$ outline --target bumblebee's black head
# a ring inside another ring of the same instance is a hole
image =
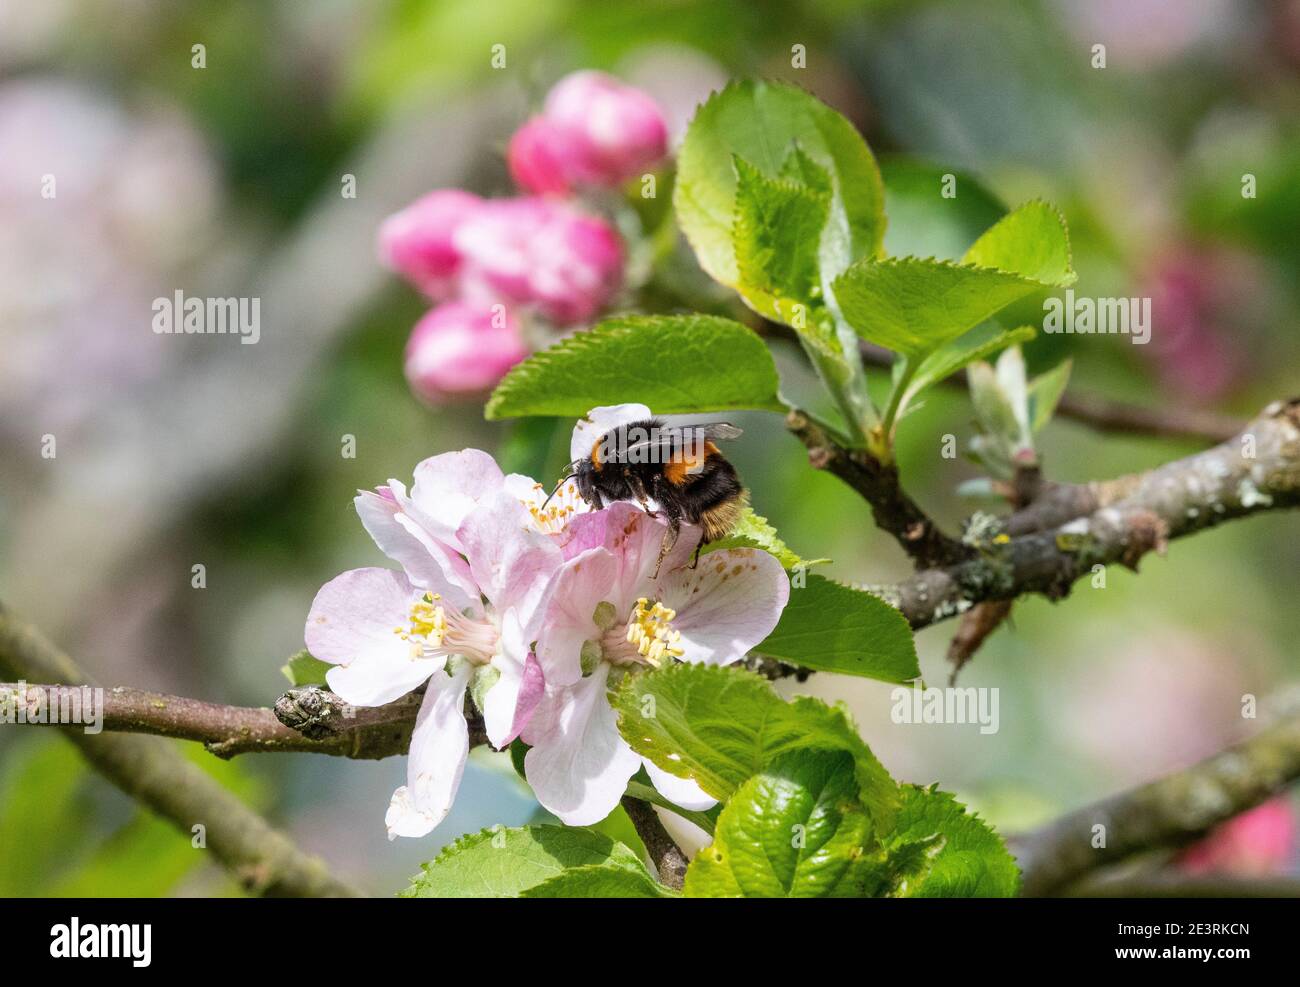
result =
[[[626,466],[621,463],[601,463],[591,457],[572,463],[571,474],[580,496],[594,508],[599,509],[609,503],[632,498],[634,493],[628,482]]]
[[[590,458],[577,461],[573,466],[571,474],[580,496],[589,504],[598,509],[602,506],[597,489],[599,474]]]

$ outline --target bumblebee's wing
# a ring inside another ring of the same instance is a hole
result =
[[[666,426],[650,437],[626,444],[619,450],[623,458],[635,460],[643,452],[653,447],[667,447],[675,451],[681,449],[690,442],[701,442],[716,439],[735,439],[743,433],[740,428],[728,423],[711,423],[702,425]]]
[[[728,440],[737,438],[743,434],[743,430],[733,424],[722,422],[690,427],[700,428],[704,437],[708,439],[717,439]]]

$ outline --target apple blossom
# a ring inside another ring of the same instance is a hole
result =
[[[416,482],[409,495],[402,483],[392,480],[378,492],[361,492],[356,501],[359,516],[379,547],[402,566],[403,572],[374,568],[351,570],[326,583],[314,599],[305,632],[308,651],[334,666],[326,675],[330,687],[347,702],[364,706],[385,705],[426,683],[426,691],[411,741],[407,784],[395,793],[386,818],[390,836],[424,836],[446,817],[456,793],[468,751],[468,732],[463,710],[466,691],[471,689],[483,713],[488,739],[500,749],[520,734],[542,694],[542,668],[530,651],[549,583],[563,556],[553,538],[539,531],[491,457],[474,449],[428,459],[416,469]]]
[[[471,193],[460,189],[440,189],[427,194],[385,220],[381,226],[378,237],[379,256],[386,266],[402,274],[418,288],[436,300],[444,300],[454,294],[457,285],[456,278],[461,265],[461,257],[453,243],[453,236],[458,227],[482,205],[483,200]]]
[[[549,91],[542,114],[529,120],[513,137],[508,154],[510,170],[521,187],[539,194],[565,192],[586,185],[616,187],[662,160],[667,151],[667,128],[661,110],[647,94],[607,74],[595,71],[578,71],[562,79]]]
[[[453,300],[438,306],[425,315],[414,327],[405,349],[404,372],[413,392],[426,402],[436,404],[484,392],[496,385],[509,369],[528,355],[517,321],[500,302],[493,305]]]
[[[621,736],[606,694],[613,678],[676,660],[725,665],[739,660],[773,630],[789,596],[787,574],[773,556],[753,549],[720,550],[701,557],[696,568],[688,565],[700,535],[698,528],[685,531],[654,578],[654,574],[667,524],[633,504],[619,502],[606,509],[575,517],[567,527],[566,561],[555,575],[536,649],[546,683],[545,693],[521,735],[532,747],[525,758],[525,773],[540,802],[569,825],[597,822],[615,807],[630,777],[643,765],[662,794],[687,808],[707,808],[713,801],[692,781],[670,775],[634,753]]]
[[[358,515],[376,543],[403,571],[369,568],[344,573],[324,586],[313,603],[305,634],[310,653],[332,665],[326,680],[344,700],[359,705],[383,705],[424,685],[426,690],[411,743],[407,785],[395,792],[387,817],[390,835],[425,835],[444,818],[455,795],[469,747],[463,706],[468,691],[483,713],[488,739],[500,749],[518,736],[531,746],[524,771],[542,804],[571,825],[597,821],[614,808],[632,775],[643,765],[660,792],[687,808],[705,808],[713,802],[692,780],[677,778],[635,755],[619,734],[607,691],[619,677],[676,660],[729,664],[770,634],[788,598],[789,586],[782,566],[766,552],[747,549],[716,551],[690,566],[701,531],[689,528],[660,566],[659,556],[667,524],[638,505],[621,502],[596,512],[567,481],[553,494],[527,476],[504,473],[488,453],[469,449],[430,458],[416,466],[412,488],[395,479],[356,498]],[[593,408],[572,430],[571,451],[577,459],[609,428],[651,413],[641,404]]]

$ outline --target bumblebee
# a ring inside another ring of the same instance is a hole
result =
[[[713,441],[738,438],[743,432],[729,423],[671,426],[655,418],[631,422],[612,429],[596,440],[589,456],[571,463],[556,489],[572,478],[581,497],[596,510],[616,501],[636,501],[648,514],[664,516],[668,525],[654,575],[676,543],[683,523],[699,525],[703,530],[700,546],[730,533],[747,502],[747,494],[734,467],[721,453]]]

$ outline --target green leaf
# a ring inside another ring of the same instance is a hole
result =
[[[596,406],[632,402],[646,403],[657,415],[741,409],[785,410],[777,394],[779,382],[774,362],[764,342],[748,328],[732,320],[704,315],[642,316],[614,318],[565,339],[515,366],[498,385],[486,407],[488,419],[541,415],[580,417]]]
[[[885,839],[886,847],[896,852],[911,844],[923,843],[936,835],[942,838],[942,847],[927,854],[925,862],[913,876],[904,880],[896,893],[905,897],[1013,897],[1018,893],[1020,877],[1017,865],[1000,837],[981,819],[947,793],[930,788],[903,785],[903,810],[898,814],[896,829]]]
[[[1050,420],[1066,388],[1072,368],[1072,360],[1067,358],[1052,369],[1034,378],[1028,385],[1029,417],[1031,430],[1037,434]]]
[[[904,258],[857,263],[835,281],[834,290],[845,319],[863,339],[918,360],[944,344],[954,340],[1007,305],[1034,290],[1037,285],[1015,274],[930,259]]]
[[[977,360],[985,360],[1008,346],[1032,340],[1036,331],[1030,325],[1011,330],[1003,330],[993,324],[989,323],[970,332],[933,352],[922,361],[913,377],[904,400],[904,405],[926,388],[948,377]]]
[[[676,898],[675,894],[652,879],[648,873],[611,865],[586,865],[568,869],[523,891],[520,897],[527,898]]]
[[[679,664],[646,673],[627,676],[614,697],[621,733],[633,749],[676,777],[693,778],[708,795],[724,801],[747,780],[788,751],[810,748],[845,750],[853,757],[860,798],[876,826],[889,829],[898,799],[897,786],[860,737],[846,711],[809,697],[797,697],[788,703],[777,696],[766,679],[742,669]]]
[[[756,311],[779,322],[802,329],[817,326],[814,316],[815,299],[820,295],[818,244],[828,213],[830,196],[805,186],[768,177],[739,156],[733,160],[737,178],[733,239],[742,295]],[[829,345],[824,341],[833,331],[833,326],[818,334],[818,345]]]
[[[1072,270],[1069,238],[1064,219],[1056,209],[1046,202],[1034,199],[1009,213],[980,237],[965,254],[963,260],[965,264],[1013,273],[1038,284],[1062,287],[1074,283],[1076,276]]]
[[[692,121],[679,154],[674,206],[680,225],[704,270],[720,283],[741,290],[741,278],[732,234],[735,226],[737,177],[732,158],[739,156],[766,176],[797,180],[816,191],[818,170],[830,176],[829,220],[818,243],[822,278],[832,278],[854,260],[878,254],[884,232],[883,189],[876,161],[851,122],[799,88],[777,83],[747,81],[732,83],[702,104]]]
[[[739,787],[719,816],[712,845],[700,850],[687,870],[684,891],[686,897],[861,897],[874,887],[876,876],[862,850],[871,832],[871,822],[858,800],[853,758],[845,751],[795,750],[775,759],[768,768]]]
[[[905,682],[921,676],[913,636],[908,620],[896,609],[878,597],[818,575],[806,575],[806,586],[791,589],[790,598],[774,631],[754,649],[763,654],[815,669],[867,677],[889,682]]]
[[[865,339],[918,360],[963,334],[1014,301],[1036,290],[1073,283],[1068,236],[1061,216],[1044,202],[1030,202],[1004,217],[974,243],[960,263],[911,257],[878,261],[868,259],[855,264],[834,282],[834,292],[847,322]]]
[[[292,686],[301,687],[313,685],[327,687],[326,672],[333,666],[314,657],[305,649],[290,657],[281,670]]]
[[[1013,448],[1020,440],[1021,426],[1017,412],[1001,385],[997,373],[991,365],[982,361],[976,361],[967,368],[968,383],[976,416],[984,433],[997,449],[1000,458],[1006,458],[1009,463]]]
[[[711,543],[704,550],[705,555],[718,550],[736,548],[755,548],[763,550],[776,557],[787,570],[794,569],[800,566],[808,567],[829,562],[829,559],[804,560],[786,546],[766,518],[757,514],[747,505],[728,536]]]
[[[422,871],[399,896],[405,897],[464,898],[515,897],[570,868],[597,865],[626,869],[648,876],[641,862],[634,852],[606,836],[587,829],[544,825],[508,829],[498,828],[464,836],[442,850],[435,860],[424,864]]]

